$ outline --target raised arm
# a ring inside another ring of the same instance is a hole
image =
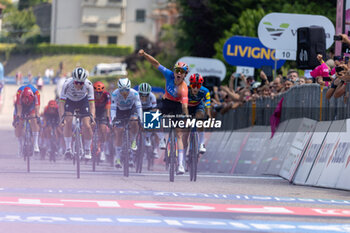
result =
[[[157,70],[160,64],[154,57],[148,54],[142,49],[141,48],[138,52],[139,56],[142,56],[148,61],[152,64],[152,66],[156,68]]]

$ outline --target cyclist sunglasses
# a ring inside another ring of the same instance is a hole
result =
[[[79,85],[84,85],[84,82],[82,82],[74,81],[74,84]]]
[[[183,74],[187,72],[183,69],[181,68],[176,68],[174,69],[175,73],[181,72],[179,73]]]
[[[200,89],[202,85],[198,83],[190,83],[190,87],[192,88],[196,88]]]
[[[140,92],[140,96],[143,97],[148,97],[150,95],[148,94],[141,94]]]
[[[119,92],[123,93],[124,92],[125,93],[130,91],[130,89],[124,88],[119,90],[121,91]]]

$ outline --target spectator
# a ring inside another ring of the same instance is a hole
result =
[[[283,86],[282,81],[281,79],[276,77],[276,78],[273,82],[272,88],[272,92],[275,94],[279,94],[282,90]]]
[[[283,87],[282,92],[288,91],[292,86],[293,88],[293,84],[294,85],[292,81],[288,80],[284,82],[284,89]]]
[[[268,98],[269,96],[270,98],[270,87],[267,85],[263,86],[261,89],[262,93],[262,97]]]
[[[306,84],[306,78],[304,77],[300,77],[298,83],[299,85],[303,85]]]
[[[295,70],[289,70],[287,74],[287,80],[292,81],[294,83],[296,83],[298,81],[299,77],[298,72]]]
[[[22,85],[22,75],[21,71],[18,71],[16,74],[15,79],[16,77],[16,84],[18,85]]]
[[[33,75],[32,75],[31,71],[29,71],[27,76],[28,78],[29,85],[30,84],[32,84]]]
[[[37,86],[37,88],[40,92],[42,90],[44,83],[43,79],[39,73],[36,84]]]

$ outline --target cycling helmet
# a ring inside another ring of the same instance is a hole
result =
[[[48,103],[48,108],[57,108],[58,106],[57,107],[57,102],[54,100],[50,100]]]
[[[101,81],[98,81],[94,83],[93,88],[94,86],[94,91],[97,92],[103,92],[105,90],[105,86],[104,85]]]
[[[24,105],[29,105],[33,103],[34,99],[34,94],[31,88],[29,87],[25,87],[22,92],[20,97],[21,99],[21,103],[26,104]]]
[[[83,68],[79,67],[77,68],[73,71],[72,76],[74,80],[74,81],[79,82],[84,82],[86,79],[88,75],[86,70]]]
[[[192,83],[197,83],[202,85],[204,81],[203,77],[198,73],[194,73],[196,74],[192,74],[190,77],[189,82]]]
[[[151,92],[151,85],[147,83],[142,83],[139,85],[139,89],[138,90],[140,94],[147,95]]]
[[[174,70],[178,68],[179,68],[183,69],[187,74],[189,70],[189,69],[188,65],[186,63],[182,62],[177,62],[174,67]]]
[[[129,79],[127,78],[120,78],[118,82],[118,88],[121,89],[130,89],[131,85],[131,83]]]

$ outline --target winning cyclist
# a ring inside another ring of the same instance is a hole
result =
[[[15,128],[15,135],[18,139],[19,143],[20,155],[22,151],[24,128],[24,122],[23,117],[27,116],[39,119],[37,120],[30,120],[30,126],[32,131],[34,142],[34,153],[38,154],[40,151],[38,143],[40,127],[39,123],[40,97],[39,91],[32,85],[28,84],[20,87],[17,91],[16,98],[15,108],[14,113],[14,120],[13,125]]]
[[[139,93],[142,106],[143,112],[155,111],[157,107],[157,103],[156,96],[151,92],[152,88],[150,84],[146,83],[141,83],[139,86],[138,91]],[[151,132],[147,131],[146,132],[145,145],[147,146],[151,146]],[[156,159],[158,158],[157,147],[155,147],[153,152],[154,156]],[[156,139],[155,144],[159,145],[159,139],[157,136]]]
[[[80,67],[79,67],[74,70],[72,74],[72,78],[67,79],[63,86],[60,98],[59,110],[61,119],[63,123],[64,127],[64,138],[66,146],[66,150],[65,155],[66,158],[72,158],[71,143],[72,145],[72,122],[73,118],[72,116],[75,110],[79,110],[79,114],[81,115],[82,129],[82,133],[84,141],[85,159],[92,159],[91,153],[91,149],[92,138],[93,132],[91,127],[95,125],[94,118],[95,120],[95,110],[94,95],[93,86],[91,82],[87,79],[88,75],[86,70]],[[64,114],[66,115],[64,118]]]
[[[203,86],[204,79],[200,74],[196,73],[191,75],[189,81],[190,81],[189,90],[190,88],[189,95],[189,114],[198,119],[205,119],[205,112],[209,118],[211,118],[210,103],[210,93],[208,89]],[[204,143],[204,133],[203,128],[198,128],[199,134],[199,153],[205,153],[206,149]],[[187,141],[189,133],[187,131],[184,136],[184,148],[187,148],[188,143]]]
[[[108,129],[108,125],[111,118],[110,116],[111,102],[111,96],[109,92],[105,91],[105,87],[103,83],[100,81],[98,81],[93,84],[94,90],[95,101],[96,113],[96,120],[99,124],[99,132],[98,132],[101,145],[100,147],[101,149],[100,158],[101,162],[105,160],[105,152],[108,147],[107,137]]]
[[[131,88],[131,81],[127,78],[120,78],[118,82],[118,87],[112,94],[111,116],[115,127],[114,130],[116,137],[115,145],[116,157],[116,167],[121,168],[120,158],[122,146],[122,135],[124,131],[124,125],[119,121],[122,119],[130,118],[131,122],[130,123],[130,138],[132,142],[131,145],[131,149],[137,151],[136,138],[139,128],[137,121],[137,117],[142,123],[142,107],[139,95],[137,91]]]
[[[139,55],[144,57],[157,69],[161,72],[166,79],[166,87],[165,94],[162,100],[162,106],[161,110],[162,114],[173,114],[175,115],[183,113],[183,114],[188,115],[188,88],[184,80],[187,74],[189,69],[187,64],[180,62],[176,63],[173,71],[170,70],[161,65],[155,58],[148,54],[142,49],[138,53]],[[184,174],[185,170],[183,164],[183,156],[184,150],[182,138],[182,130],[177,128],[176,130],[176,134],[178,141],[178,151],[179,159],[178,174]],[[165,150],[166,142],[164,136],[163,136],[160,142],[160,148]]]

